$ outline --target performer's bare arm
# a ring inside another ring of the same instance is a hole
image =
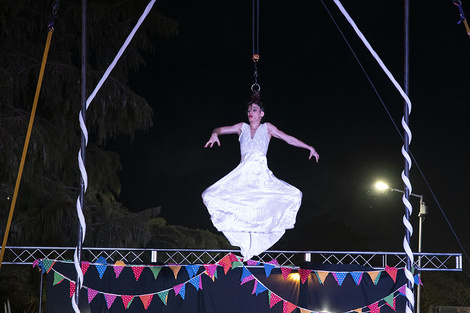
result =
[[[213,144],[216,143],[220,146],[220,142],[218,137],[219,135],[234,134],[240,134],[243,123],[244,122],[241,122],[231,126],[227,126],[219,127],[213,130],[211,136],[209,140],[205,145],[204,147],[206,148],[208,147],[212,148]]]

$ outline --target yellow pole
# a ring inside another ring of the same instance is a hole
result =
[[[26,137],[21,160],[17,178],[14,193],[11,204],[10,209],[9,215],[5,232],[2,245],[0,256],[0,270],[1,267],[5,251],[7,241],[10,229],[14,211],[19,188],[24,166],[29,143],[30,139],[38,101],[40,91],[44,74],[45,67],[51,40],[53,29],[50,29],[47,36],[47,40],[42,62],[37,86],[34,100],[30,118]]]

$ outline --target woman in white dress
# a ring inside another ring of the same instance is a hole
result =
[[[264,113],[264,109],[259,99],[259,93],[255,92],[248,106],[247,112],[249,124],[243,122],[230,126],[219,127],[214,129],[209,140],[204,147],[212,148],[215,143],[220,146],[219,135],[238,134],[240,143],[241,162],[234,170],[205,190],[202,194],[203,201],[209,212],[214,226],[225,235],[232,245],[239,246],[244,259],[248,260],[268,249],[282,237],[286,230],[294,227],[296,216],[301,204],[302,193],[296,188],[283,181],[276,178],[268,168],[266,156],[270,139],[274,137],[282,140],[291,145],[309,150],[309,160],[314,156],[317,163],[319,156],[315,149],[296,138],[283,132],[270,123],[261,123]]]

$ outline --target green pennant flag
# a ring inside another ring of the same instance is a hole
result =
[[[52,267],[55,262],[55,260],[45,259],[42,260],[42,261],[45,269],[48,274],[49,272],[50,271]]]
[[[393,300],[394,299],[393,294],[392,292],[391,294],[385,297],[384,299],[391,308],[395,310],[395,304]]]
[[[168,290],[166,291],[165,291],[157,293],[157,294],[165,306],[166,304],[167,306],[167,301],[169,290]]]
[[[232,269],[242,266],[243,266],[243,263],[238,261],[236,261],[232,263]]]
[[[64,280],[64,276],[63,276],[59,273],[54,271],[54,276],[53,285],[55,285],[62,282]]]
[[[374,284],[377,285],[377,283],[378,283],[382,272],[379,272],[376,278],[375,279]]]
[[[162,268],[163,267],[157,266],[159,267],[153,266],[150,267],[150,268],[153,274],[155,279],[157,279],[157,277]]]

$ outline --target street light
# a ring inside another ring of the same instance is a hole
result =
[[[419,224],[418,247],[418,253],[422,253],[422,227],[425,217],[428,213],[428,209],[423,199],[423,195],[419,195],[411,193],[408,195],[420,198],[420,210],[418,215],[419,219]],[[403,193],[404,195],[404,191],[397,189],[391,188],[384,182],[380,181],[375,184],[376,189],[384,192],[388,190]],[[421,287],[418,282],[417,291],[417,298],[416,313],[420,313],[420,299]],[[421,268],[421,258],[419,255],[418,260],[418,267]],[[420,278],[420,274],[419,275]]]

